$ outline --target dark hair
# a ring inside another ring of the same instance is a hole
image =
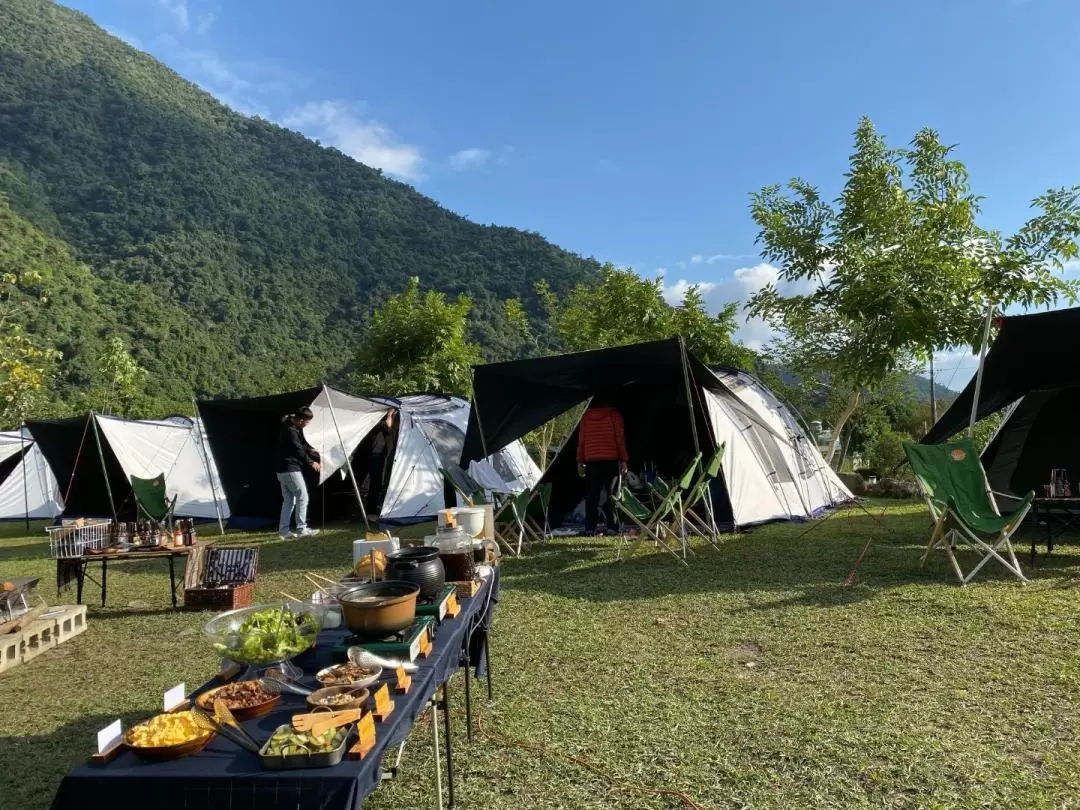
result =
[[[282,423],[289,423],[298,420],[313,420],[313,412],[308,406],[300,406],[294,413],[285,415],[282,419]]]

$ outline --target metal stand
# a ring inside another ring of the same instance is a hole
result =
[[[442,702],[446,751],[448,782],[448,790],[449,802],[446,810],[455,810],[455,797],[451,725],[451,706],[449,692],[449,679],[442,687],[443,700]]]

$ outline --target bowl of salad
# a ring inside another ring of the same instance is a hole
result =
[[[242,665],[255,666],[268,666],[286,661],[308,650],[314,643],[321,628],[322,608],[309,603],[289,602],[278,604],[266,604],[228,611],[217,615],[206,623],[203,630],[213,647],[222,657]]]

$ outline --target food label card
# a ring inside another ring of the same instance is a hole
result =
[[[185,683],[181,683],[164,692],[163,701],[163,710],[167,712],[171,711],[185,701],[186,695]]]
[[[122,727],[121,720],[118,719],[97,733],[97,753],[101,754],[119,743],[122,737]]]

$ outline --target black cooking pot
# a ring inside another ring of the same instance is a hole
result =
[[[441,592],[445,583],[445,570],[436,547],[422,546],[402,549],[388,555],[384,576],[387,581],[403,581],[420,586],[419,601],[433,601]]]

